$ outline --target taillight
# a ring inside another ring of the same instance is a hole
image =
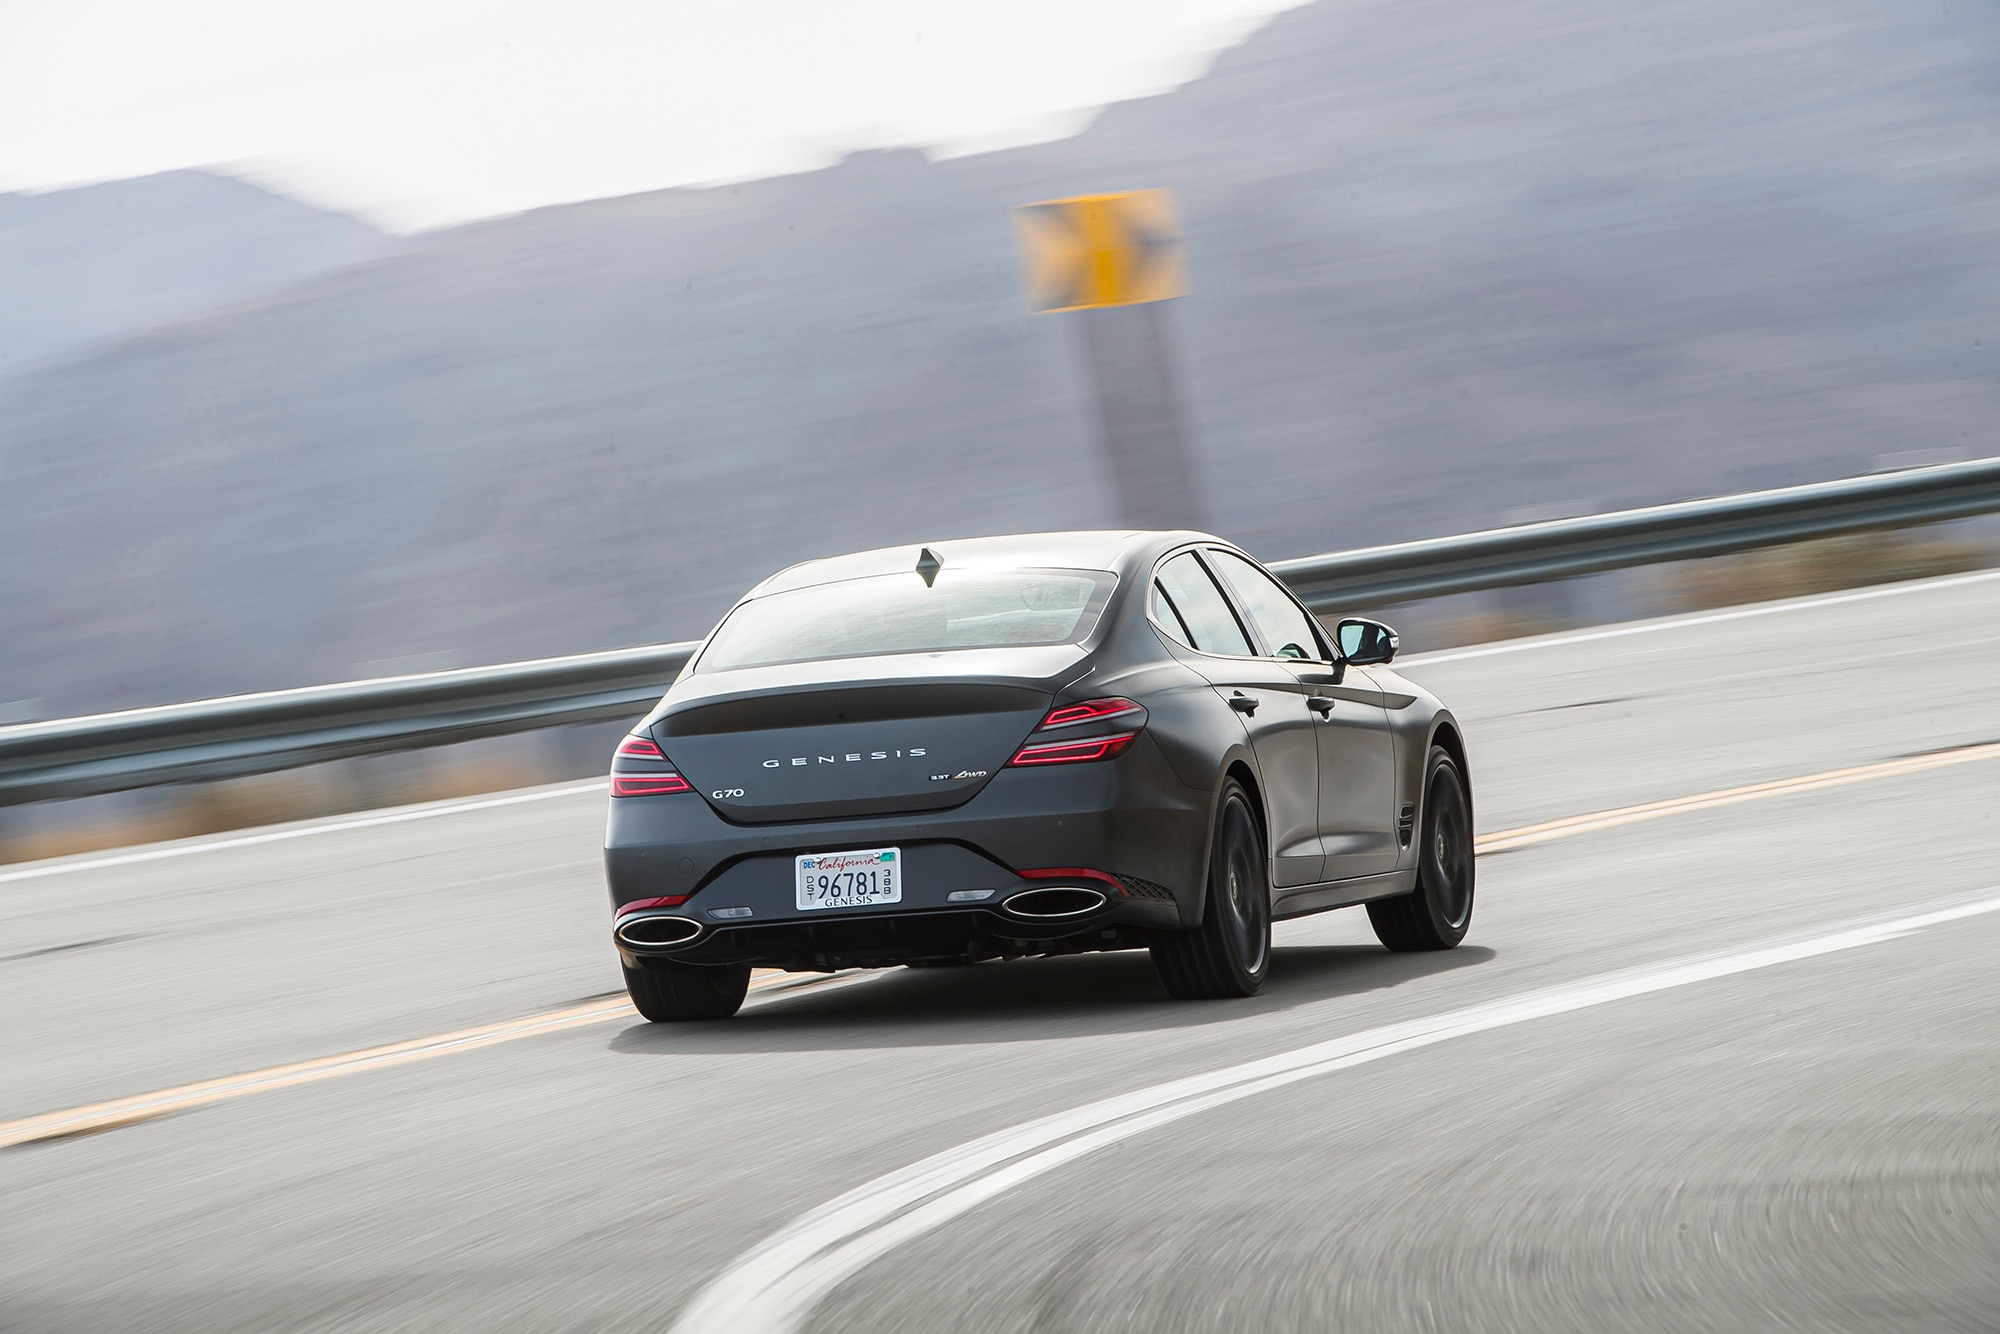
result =
[[[1134,718],[1143,724],[1145,708],[1135,701],[1120,697],[1106,697],[1073,704],[1060,705],[1051,710],[1039,726],[1038,731],[1066,727],[1087,722]]]
[[[1130,746],[1138,734],[1129,732],[1109,736],[1069,741],[1033,744],[1022,747],[1010,761],[1010,766],[1048,765],[1087,762],[1115,758]]]
[[[611,777],[611,795],[615,797],[654,796],[689,792],[693,790],[690,784],[672,768],[671,763],[655,741],[644,733],[634,733],[625,737],[614,752]]]
[[[693,791],[690,784],[678,773],[667,772],[655,774],[613,774],[611,781],[611,796],[618,797],[662,795]]]
[[[1147,711],[1138,702],[1122,697],[1106,697],[1054,706],[1045,716],[1028,743],[1009,762],[1010,767],[1020,767],[1090,762],[1115,758],[1128,749],[1147,720]],[[1113,725],[1118,729],[1108,734],[1045,741],[1037,739],[1052,731],[1093,725]]]

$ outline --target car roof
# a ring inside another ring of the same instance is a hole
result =
[[[1050,532],[946,540],[889,547],[800,563],[772,575],[752,589],[747,596],[759,596],[852,579],[915,570],[924,549],[934,553],[944,569],[965,568],[994,569],[1049,568],[1100,570],[1120,573],[1155,553],[1189,541],[1223,542],[1209,535],[1192,531],[1163,532],[1127,529]]]

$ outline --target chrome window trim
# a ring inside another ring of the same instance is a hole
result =
[[[1317,647],[1326,652],[1335,649],[1318,618],[1292,591],[1286,584],[1248,553],[1224,544],[1210,543],[1202,549],[1224,552],[1244,560],[1263,573],[1295,606],[1305,618],[1316,637]],[[1227,575],[1204,558],[1203,562],[1237,612],[1239,623],[1255,624],[1246,607],[1234,606],[1243,596],[1230,585]],[[1261,655],[1273,661],[1336,663],[1341,659],[1333,655],[1312,659],[1290,659],[1271,654]],[[1262,642],[1261,630],[1252,642]]]

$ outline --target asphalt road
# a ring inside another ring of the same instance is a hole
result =
[[[2000,896],[2000,757],[1668,814],[1485,857],[1470,940],[1443,956],[1388,956],[1355,911],[1283,925],[1270,984],[1249,1002],[1170,1003],[1141,954],[902,972],[771,996],[726,1025],[658,1029],[625,1017],[333,1077],[91,1134],[0,1150],[0,1329],[670,1329],[707,1285],[756,1272],[758,1245],[818,1206],[955,1146],[1109,1098],[1398,1025],[1432,1026],[1432,1039],[1112,1132],[1040,1172],[981,1177],[974,1200],[910,1213],[805,1302],[766,1304],[729,1327],[829,1330],[2000,1330],[2000,911],[1967,915],[1826,952],[1745,959],[1745,949]],[[547,793],[395,823],[339,822],[284,839],[0,871],[0,1119],[543,1012],[616,987],[597,861],[602,792]],[[1408,669],[1453,702],[1468,727],[1482,831],[2000,740],[2000,578],[1975,578],[1432,658]],[[1720,954],[1737,971],[1536,1011],[1553,987]],[[1524,997],[1514,1019],[1460,1032],[1438,1017]]]

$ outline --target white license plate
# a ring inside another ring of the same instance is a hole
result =
[[[898,903],[901,899],[900,852],[895,848],[802,855],[795,858],[796,904],[799,911]]]

